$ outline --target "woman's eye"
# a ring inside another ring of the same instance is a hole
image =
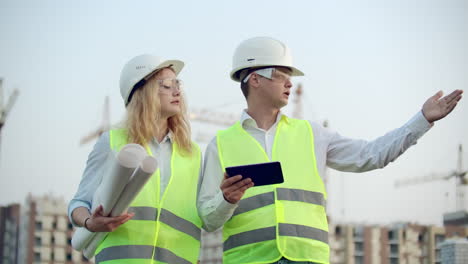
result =
[[[163,88],[167,89],[171,89],[171,87],[166,85],[163,85]]]

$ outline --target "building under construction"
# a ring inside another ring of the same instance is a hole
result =
[[[59,198],[48,195],[37,197],[30,195],[26,198],[25,206],[16,204],[5,207],[1,207],[0,214],[0,258],[0,263],[9,264],[25,264],[23,263],[46,264],[56,263],[58,264],[91,263],[84,258],[80,252],[72,250],[71,243],[71,238],[73,231],[72,226],[68,219],[67,212],[67,203],[63,198]]]

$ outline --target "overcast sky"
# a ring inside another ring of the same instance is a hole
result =
[[[348,137],[372,139],[402,125],[420,110],[425,100],[439,90],[448,93],[455,89],[468,89],[468,2],[460,0],[430,1],[280,1],[35,1],[3,0],[0,4],[0,77],[4,78],[4,94],[8,95],[17,87],[20,95],[2,130],[0,150],[0,205],[24,201],[28,192],[38,195],[52,193],[69,200],[77,189],[88,155],[95,142],[79,147],[79,139],[100,125],[105,95],[110,97],[112,124],[123,118],[124,108],[119,92],[118,81],[121,68],[130,58],[145,52],[186,61],[186,67],[180,76],[185,82],[189,105],[194,108],[206,107],[216,111],[239,114],[246,105],[237,83],[229,79],[233,51],[242,40],[256,36],[269,36],[282,40],[292,49],[295,65],[307,75],[293,81],[304,84],[305,91],[303,97],[304,118],[318,121],[329,120],[331,128]],[[458,143],[468,148],[468,103],[465,97],[452,114],[439,122],[414,146],[395,162],[384,169],[362,174],[329,172],[330,214],[335,221],[378,223],[405,221],[441,225],[443,213],[455,208],[454,181],[440,181],[396,189],[392,186],[396,179],[423,176],[432,173],[449,173],[456,168]],[[217,126],[193,123],[193,135],[214,135]],[[291,114],[293,106],[289,105],[284,111]],[[464,162],[467,169],[468,161],[465,154]]]

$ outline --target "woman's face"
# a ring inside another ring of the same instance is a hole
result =
[[[177,114],[181,112],[181,85],[175,74],[170,68],[164,68],[153,77],[158,81],[158,91],[160,100],[161,110],[161,118],[168,118]]]

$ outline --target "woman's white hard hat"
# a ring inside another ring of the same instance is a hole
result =
[[[129,98],[133,91],[136,85],[142,81],[146,81],[154,75],[158,70],[169,67],[173,69],[176,75],[178,75],[184,66],[184,62],[177,60],[165,60],[157,56],[149,54],[145,54],[134,57],[126,63],[121,72],[120,79],[120,92],[126,106],[129,102]]]

